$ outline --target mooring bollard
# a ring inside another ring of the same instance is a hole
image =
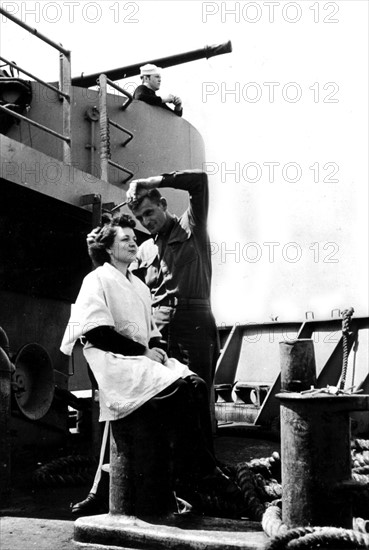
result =
[[[125,418],[110,423],[111,428],[110,447],[110,497],[109,508],[111,514],[142,517],[147,516],[164,516],[174,509],[174,498],[171,488],[172,467],[169,461],[168,442],[163,438],[160,423],[154,414],[150,415],[139,409]]]
[[[133,445],[132,441],[133,437],[125,432],[124,437],[119,427],[120,421],[110,422],[110,466],[109,475],[110,473],[109,509],[112,514],[135,515],[134,489],[133,472],[133,460],[132,451]]]
[[[368,410],[369,396],[339,395],[332,396],[320,394],[310,396],[294,393],[277,395],[281,403],[281,449],[282,471],[282,519],[289,529],[306,525],[318,526],[333,526],[347,528],[352,528],[352,507],[349,483],[351,475],[350,432],[350,410]]]
[[[352,509],[351,496],[353,487],[351,482],[350,425],[350,411],[359,410],[368,410],[369,396],[360,395],[330,395],[326,393],[298,393],[288,392],[292,387],[300,386],[300,391],[308,389],[299,385],[303,382],[306,387],[312,385],[312,360],[305,361],[306,357],[311,357],[309,340],[297,345],[302,353],[294,353],[294,343],[281,343],[281,373],[287,392],[276,395],[280,399],[281,423],[282,501],[282,519],[288,528],[311,526],[333,526],[347,528],[352,528]],[[302,370],[308,366],[305,379]],[[284,353],[287,346],[292,346],[288,353]],[[300,364],[299,357],[303,358]]]

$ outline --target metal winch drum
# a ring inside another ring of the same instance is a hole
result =
[[[23,415],[32,420],[37,420],[43,417],[48,411],[51,405],[54,395],[55,386],[53,365],[50,357],[48,353],[41,345],[34,343],[29,343],[20,348],[16,355],[14,362],[15,368],[12,383],[15,399],[18,406]]]

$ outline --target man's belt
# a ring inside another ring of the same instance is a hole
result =
[[[163,301],[159,303],[154,305],[154,307],[172,307],[178,309],[191,309],[202,308],[207,307],[205,308],[210,308],[210,299],[193,298],[189,298],[185,299],[174,297],[166,297]]]

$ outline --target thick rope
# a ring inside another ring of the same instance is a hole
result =
[[[34,472],[32,480],[34,485],[51,487],[60,486],[74,486],[83,485],[91,482],[96,464],[96,460],[87,456],[79,455],[72,455],[60,458],[52,461],[40,467]]]
[[[369,520],[366,520],[360,517],[356,517],[358,518],[354,518],[353,523],[354,530],[363,533],[369,533]]]
[[[111,157],[110,142],[110,128],[108,114],[107,110],[106,93],[106,75],[101,75],[99,82],[100,86],[99,95],[100,121],[100,158],[101,178],[108,181],[108,162]]]
[[[101,115],[100,135],[101,143],[100,155],[102,159],[106,160],[111,158],[110,143],[110,131],[109,122],[106,109],[104,111]]]
[[[351,530],[329,527],[324,527],[322,528],[315,528],[313,533],[304,535],[301,538],[292,540],[286,547],[287,550],[298,549],[327,548],[335,548],[333,549],[343,548],[350,549],[369,548],[369,535],[364,534]]]
[[[323,548],[369,548],[369,536],[366,532],[367,524],[364,519],[358,518],[360,527],[356,531],[352,530],[332,527],[303,527],[288,530],[285,524],[282,523],[281,516],[281,509],[277,506],[273,505],[268,508],[264,515],[262,523],[263,528],[267,535],[273,537],[267,546],[267,550],[279,550]]]
[[[352,454],[353,467],[356,468],[363,467],[369,465],[369,452],[367,451],[363,451],[358,454],[355,450]]]
[[[354,442],[353,441],[356,450],[359,451],[369,450],[369,440],[359,439],[355,439]]]
[[[369,487],[369,476],[364,474],[356,473],[355,470],[352,474],[352,479],[362,485],[368,485]]]
[[[251,520],[260,521],[263,519],[265,510],[270,502],[280,498],[282,493],[282,488],[280,483],[281,475],[281,463],[279,453],[275,452],[268,458],[253,459],[248,462],[239,463],[236,468],[236,482],[241,489],[245,503],[247,515]],[[267,517],[270,524],[270,513]]]
[[[313,528],[305,527],[307,528],[299,528],[288,530],[284,533],[277,536],[267,545],[267,550],[285,550],[286,548],[290,548],[290,544],[297,539],[301,541],[303,537],[307,535],[312,533]]]
[[[347,372],[348,360],[349,351],[348,350],[348,340],[350,325],[351,318],[355,310],[352,307],[342,311],[342,326],[343,348],[343,352],[342,371],[339,389],[343,390],[345,386]]]
[[[252,473],[248,464],[246,463],[241,463],[237,465],[236,473],[237,475],[237,483],[241,490],[242,491],[248,517],[252,520],[257,521],[261,521],[265,510],[265,508],[260,497],[260,490],[257,489],[257,483],[255,483],[255,477]]]
[[[369,464],[364,465],[366,466],[356,467],[353,471],[353,473],[356,474],[364,475],[368,476],[369,474]]]
[[[369,520],[359,517],[353,518],[353,529],[345,529],[333,527],[305,527],[290,529],[282,522],[281,499],[268,504],[264,502],[266,509],[262,519],[262,526],[264,531],[271,539],[267,547],[268,550],[280,550],[324,548],[358,548],[369,548]],[[362,514],[369,517],[369,476],[363,473],[367,468],[369,441],[365,440],[355,440],[353,444],[352,459],[352,479],[364,486],[355,500],[354,513],[358,516]],[[257,471],[259,467],[256,461],[250,461],[249,465]],[[262,478],[261,473],[253,473],[257,478],[257,483],[261,484]],[[267,487],[270,480],[266,478],[264,482],[264,494],[267,494]],[[271,474],[264,467],[264,473]],[[265,465],[265,458],[260,462]]]
[[[223,466],[223,469],[240,489],[240,492],[225,492],[221,486],[210,485],[197,494],[196,507],[200,513],[222,517],[245,517],[255,521],[261,521],[264,532],[271,538],[268,549],[273,550],[299,548],[369,548],[369,476],[360,473],[362,466],[353,467],[352,478],[364,486],[355,500],[354,511],[353,530],[348,530],[330,527],[303,527],[289,530],[282,521],[281,500],[282,493],[281,478],[281,461],[278,453],[273,453],[269,458],[255,459],[238,464],[235,468]],[[95,467],[96,461],[79,455],[55,460],[39,468],[34,475],[34,482],[43,486],[73,485],[89,482],[92,477],[92,471],[87,471]],[[366,463],[369,457],[369,440],[353,440],[352,466]]]
[[[285,535],[288,530],[286,525],[282,523],[281,514],[281,510],[280,506],[281,502],[278,502],[267,507],[262,519],[262,527],[265,533],[270,537],[279,537]]]

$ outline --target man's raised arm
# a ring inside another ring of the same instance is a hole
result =
[[[170,188],[187,191],[189,193],[190,203],[188,210],[189,221],[193,224],[198,224],[206,222],[208,213],[209,201],[208,178],[206,173],[200,170],[184,170],[167,173],[157,176],[132,181],[127,192],[127,198],[128,202],[136,200],[145,194],[145,191],[155,188]]]

